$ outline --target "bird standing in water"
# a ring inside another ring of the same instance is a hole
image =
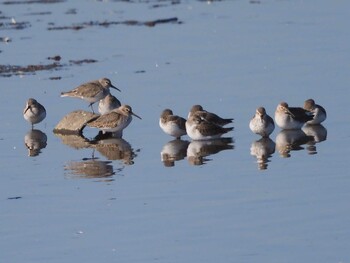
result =
[[[96,102],[104,98],[110,93],[109,89],[112,88],[121,91],[113,85],[112,84],[110,80],[106,78],[101,78],[101,79],[88,82],[81,85],[70,91],[61,93],[61,97],[69,97],[80,98],[90,103],[89,105],[91,108],[94,113],[94,111],[92,105]]]
[[[321,106],[315,103],[316,102],[312,99],[309,99],[304,102],[304,109],[314,114],[313,119],[307,122],[307,124],[311,124],[311,125],[315,124],[319,124],[323,122],[326,119],[327,115],[326,110]]]
[[[182,136],[187,134],[186,131],[186,124],[185,126],[186,121],[185,119],[179,116],[173,114],[172,110],[168,109],[164,109],[162,113],[159,120],[159,124],[161,128],[165,133],[178,139]]]
[[[275,121],[278,126],[282,129],[301,129],[302,126],[307,122],[313,119],[313,116],[314,115],[302,108],[296,107],[289,107],[287,103],[285,102],[281,102],[277,107],[275,113]]]
[[[268,115],[267,115],[266,111],[264,107],[260,107],[256,109],[256,111],[255,116],[250,120],[249,126],[252,132],[256,134],[260,135],[263,137],[269,137],[269,136],[273,131],[275,127],[273,119]]]
[[[42,105],[34,99],[32,98],[30,98],[26,103],[26,105],[23,112],[24,119],[31,123],[32,125],[32,130],[34,126],[34,125],[42,121],[46,116],[46,110],[43,105]]]

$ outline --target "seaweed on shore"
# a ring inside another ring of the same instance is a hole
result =
[[[76,65],[80,65],[88,63],[96,63],[97,61],[98,60],[91,59],[73,60],[69,60],[69,64],[62,64],[58,62],[62,58],[59,56],[53,56],[55,57],[51,57],[47,58],[50,60],[54,60],[56,62],[45,64],[33,64],[25,66],[15,65],[0,65],[0,77],[10,77],[14,75],[19,75],[34,74],[38,71],[49,71],[58,70],[62,68],[71,66]]]
[[[79,30],[94,26],[107,27],[114,25],[121,25],[140,26],[144,26],[153,27],[159,24],[170,23],[174,23],[181,24],[182,22],[176,17],[171,17],[173,18],[160,19],[145,21],[132,20],[118,21],[105,21],[101,22],[97,21],[84,22],[77,24],[76,24],[69,26],[52,26],[47,29],[49,30]]]

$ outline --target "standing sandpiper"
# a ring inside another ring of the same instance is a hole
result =
[[[267,115],[266,111],[264,107],[260,107],[256,109],[256,111],[255,116],[250,120],[249,126],[252,132],[256,134],[260,135],[263,137],[269,137],[269,136],[273,131],[275,127],[273,119],[268,115]]]
[[[207,140],[220,138],[222,135],[228,132],[233,130],[233,127],[227,128],[222,127],[213,123],[207,121],[200,116],[196,114],[193,114],[186,122],[186,130],[189,137],[194,140]]]
[[[275,121],[278,126],[282,129],[300,129],[306,122],[311,120],[313,119],[313,115],[309,112],[302,108],[296,107],[289,107],[287,103],[285,102],[281,102],[277,107],[275,113]]]
[[[309,99],[304,102],[304,109],[314,114],[314,115],[313,119],[307,122],[307,124],[319,124],[323,122],[326,118],[327,117],[326,110],[321,106],[317,104],[314,103],[316,102],[312,99]]]
[[[180,139],[181,136],[186,135],[186,124],[185,126],[186,121],[185,119],[179,116],[173,114],[172,110],[168,109],[164,109],[160,117],[159,124],[161,128],[165,133],[178,139]]]
[[[119,100],[114,96],[109,93],[108,95],[99,101],[98,110],[101,115],[111,112],[112,110],[117,108],[121,106],[121,104]]]
[[[38,102],[35,99],[31,98],[27,100],[27,102],[23,112],[24,119],[31,123],[32,125],[32,130],[34,125],[42,121],[46,116],[46,109]]]
[[[202,106],[200,105],[193,105],[188,115],[188,120],[193,114],[197,113],[196,114],[207,121],[215,124],[221,126],[223,126],[233,122],[233,118],[228,118],[226,119],[222,118],[215,114],[204,110]]]
[[[109,113],[100,116],[87,123],[87,126],[96,128],[101,129],[103,133],[110,132],[114,133],[119,132],[120,132],[127,127],[130,123],[132,119],[132,115],[140,119],[142,118],[132,112],[132,108],[128,105],[123,105],[118,108],[113,110]]]
[[[89,105],[94,113],[94,111],[92,107],[92,105],[96,102],[102,99],[109,94],[109,88],[112,88],[117,90],[120,91],[119,89],[112,85],[111,81],[109,79],[105,78],[101,78],[101,79],[85,83],[70,91],[61,93],[61,97],[73,97],[80,98],[90,103]]]

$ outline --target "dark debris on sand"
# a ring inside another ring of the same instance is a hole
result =
[[[28,22],[4,22],[6,23],[0,22],[0,29],[12,29],[19,30],[27,28],[31,26],[32,25]]]
[[[61,61],[61,56],[57,55],[52,57],[48,57],[47,59],[56,61],[55,62],[46,64],[28,65],[26,66],[12,65],[0,65],[0,77],[10,77],[14,75],[18,75],[35,74],[35,72],[40,71],[49,71],[58,70],[62,68],[71,66],[76,65],[80,65],[90,63],[95,63],[98,61],[93,59],[73,60],[69,60],[69,63],[65,64],[62,64],[57,61]],[[54,78],[57,79],[58,77]]]
[[[84,22],[77,24],[69,26],[52,26],[47,29],[49,30],[79,30],[84,29],[90,27],[97,26],[104,27],[108,27],[112,25],[125,25],[144,26],[153,27],[158,24],[171,23],[181,24],[182,22],[176,17],[171,17],[173,18],[159,19],[147,21],[128,20],[122,21],[105,21],[101,22],[97,21]]]
[[[2,3],[5,5],[10,5],[27,4],[44,4],[61,3],[67,1],[65,0],[28,0],[16,1],[12,0],[10,1],[6,1]]]

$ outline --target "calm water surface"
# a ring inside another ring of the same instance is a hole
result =
[[[349,262],[350,228],[349,190],[350,180],[347,164],[349,160],[349,111],[346,107],[349,97],[349,47],[350,33],[348,14],[350,5],[348,1],[182,1],[92,1],[64,1],[50,4],[0,1],[0,38],[10,38],[10,42],[0,41],[0,65],[46,65],[54,62],[47,57],[61,55],[60,69],[0,77],[2,92],[0,99],[2,128],[0,132],[1,155],[0,230],[1,262],[217,262]],[[130,104],[142,120],[135,119],[125,131],[122,139],[104,140],[92,145],[88,143],[98,132],[92,129],[84,131],[85,138],[56,136],[52,131],[63,116],[76,109],[88,110],[87,102],[76,99],[59,97],[60,92],[69,90],[84,82],[106,76],[123,92],[113,92],[123,103]],[[195,143],[185,136],[181,141],[174,141],[160,130],[157,119],[164,108],[170,108],[177,114],[185,117],[193,104],[200,104],[222,116],[236,118],[230,142]],[[303,129],[306,134],[315,136],[317,142],[310,142],[303,132],[286,132],[276,128],[270,139],[263,141],[249,131],[248,124],[257,106],[264,106],[272,117],[277,104],[283,100],[294,106],[301,106],[307,98],[313,98],[327,109],[328,118],[322,127]],[[28,97],[33,97],[46,106],[47,118],[32,131],[21,114]],[[175,17],[179,22],[158,24],[153,27],[145,26],[143,22]],[[175,147],[178,152],[175,162],[162,162],[162,155]],[[41,150],[29,151],[26,146],[33,137]],[[78,65],[71,62],[92,59],[98,62]],[[117,24],[130,20],[139,21],[139,25]],[[85,26],[80,31],[68,28],[77,25]],[[267,151],[268,158],[260,157],[262,150]],[[97,24],[112,21],[108,27]],[[23,29],[13,28],[22,23]],[[202,149],[203,156],[196,155]]]

